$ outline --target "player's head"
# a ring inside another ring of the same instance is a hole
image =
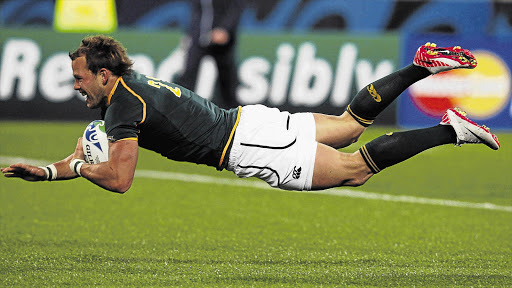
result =
[[[73,76],[75,77],[74,89],[79,91],[82,95],[86,96],[86,103],[89,108],[97,108],[105,106],[107,102],[107,97],[111,90],[114,82],[120,76],[132,73],[132,62],[128,57],[125,49],[122,44],[111,37],[100,35],[96,36],[90,36],[83,39],[79,47],[74,51],[69,53],[72,63]]]
[[[68,53],[72,61],[82,56],[85,56],[86,61],[89,71],[90,69],[94,75],[102,68],[105,68],[111,71],[114,75],[121,76],[131,73],[133,63],[129,58],[127,54],[126,49],[120,42],[111,37],[103,35],[98,35],[94,36],[90,36],[83,38],[79,47],[75,51]]]

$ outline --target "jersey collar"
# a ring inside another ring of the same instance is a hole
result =
[[[118,84],[122,78],[122,76],[121,76],[119,77],[118,77],[116,81],[114,86],[110,92],[107,99],[107,106],[109,106],[111,101],[112,96],[114,93],[118,85]]]

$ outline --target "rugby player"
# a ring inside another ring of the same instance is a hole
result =
[[[109,161],[97,164],[85,164],[80,137],[73,155],[43,168],[20,163],[1,169],[6,177],[18,177],[29,181],[62,180],[83,177],[107,190],[124,193],[131,187],[137,162],[139,146],[154,151],[172,160],[192,162],[232,171],[239,177],[258,177],[274,187],[291,190],[314,190],[340,186],[360,186],[381,170],[407,159],[427,149],[445,144],[483,143],[496,151],[500,146],[497,138],[487,127],[472,123],[460,109],[448,109],[438,126],[383,135],[364,145],[354,153],[344,153],[336,150],[354,143],[379,114],[410,85],[430,75],[456,68],[474,68],[478,63],[470,51],[457,47],[439,48],[429,43],[418,48],[412,64],[370,84],[357,93],[342,115],[336,116],[313,113],[300,113],[292,114],[261,105],[250,105],[226,110],[180,86],[134,72],[131,61],[121,43],[111,37],[99,35],[84,38],[78,48],[69,54],[75,79],[74,88],[86,97],[87,107],[101,109],[109,142]]]

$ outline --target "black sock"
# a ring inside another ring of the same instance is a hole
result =
[[[370,84],[357,93],[355,97],[348,106],[347,110],[354,119],[362,125],[366,127],[372,124],[375,118],[407,88],[414,83],[430,75],[430,72],[424,68],[411,64],[393,73]]]
[[[389,133],[379,137],[362,146],[359,150],[365,162],[374,174],[379,172],[383,169],[403,161],[423,151],[433,147],[445,144],[456,143],[457,139],[456,133],[451,126],[445,125],[438,125],[433,127],[409,131]]]

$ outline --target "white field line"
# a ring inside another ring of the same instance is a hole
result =
[[[300,193],[310,193],[331,195],[343,197],[357,198],[384,201],[432,205],[454,207],[494,210],[500,211],[512,212],[512,206],[505,206],[488,203],[477,203],[452,200],[428,198],[401,195],[393,195],[337,188],[327,190],[306,192],[297,192]],[[232,179],[195,174],[190,174],[171,172],[144,170],[136,170],[135,177],[145,178],[178,181],[219,185],[224,185],[259,189],[276,190],[262,181],[257,181],[245,179]],[[17,157],[0,156],[0,164],[10,164],[20,162],[35,165],[43,166],[52,161],[47,161]]]

